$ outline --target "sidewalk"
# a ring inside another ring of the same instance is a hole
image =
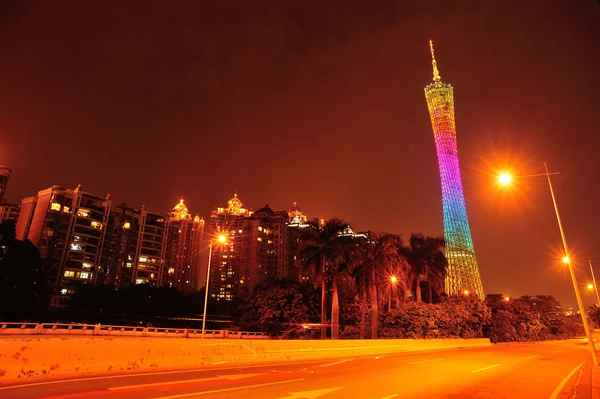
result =
[[[572,398],[576,399],[600,399],[600,366],[593,366],[592,360],[588,360],[585,365],[581,373],[579,381],[577,385],[575,394]]]
[[[594,399],[600,399],[600,366],[595,366],[592,371],[591,374],[591,398]]]

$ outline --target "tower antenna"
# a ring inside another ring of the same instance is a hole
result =
[[[431,54],[432,58],[433,74],[433,81],[436,82],[440,82],[441,78],[438,70],[434,52],[433,41],[429,40]]]

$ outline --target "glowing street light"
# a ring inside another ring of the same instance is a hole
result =
[[[510,173],[506,172],[502,172],[504,173],[500,173],[498,177],[498,182],[502,185],[506,186],[511,184],[513,179],[513,177]]]
[[[569,269],[580,313],[586,334],[592,359],[595,366],[599,365],[594,343],[587,319],[584,306],[581,297],[580,291],[572,265],[569,256],[570,251],[568,247],[559,212],[550,176],[559,174],[556,172],[550,173],[545,162],[544,163],[545,173],[520,176],[517,178],[544,176],[547,178],[549,188],[551,196],[562,241],[565,255],[563,258],[563,263],[566,263]],[[498,178],[500,182],[509,180],[501,174]]]
[[[392,310],[391,309],[392,303],[392,293],[393,287],[396,283],[397,282],[397,278],[395,275],[391,275],[393,276],[390,276],[390,283],[389,294],[388,307],[388,311]]]
[[[469,293],[469,290],[464,290],[463,293],[465,295],[469,295],[470,291]]]
[[[588,283],[590,284],[587,284],[587,289],[590,290],[594,289],[594,285],[592,283]]]
[[[596,293],[597,299],[597,307],[600,307],[600,297],[597,286],[593,269],[591,261],[591,258],[589,258],[589,263],[592,276],[593,280],[593,285]]]
[[[207,274],[205,288],[205,298],[203,315],[202,330],[202,334],[201,339],[204,339],[205,332],[205,328],[207,309],[208,298],[209,286],[210,273],[211,267],[212,251],[213,243],[214,239],[211,238],[209,242],[209,257],[207,270]],[[227,240],[227,236],[223,234],[219,234],[217,238],[217,243],[224,244]]]
[[[504,299],[504,300],[508,302],[509,300],[510,302],[510,297],[509,296],[505,296]]]

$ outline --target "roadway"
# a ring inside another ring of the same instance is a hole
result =
[[[100,376],[33,383],[16,386],[0,386],[0,399],[77,399],[81,398],[114,399],[244,398],[277,399],[320,398],[328,399],[343,398],[387,399],[398,398],[495,398],[526,399],[566,397],[557,394],[571,372],[590,357],[584,341],[557,341],[545,343],[495,345],[491,347],[351,358],[338,357],[327,360],[233,367],[223,364],[207,369],[162,371],[158,372]]]

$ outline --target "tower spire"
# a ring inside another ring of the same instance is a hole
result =
[[[440,82],[441,78],[438,70],[434,52],[433,43],[431,39],[429,42],[432,59],[433,73],[433,81],[436,82]]]

